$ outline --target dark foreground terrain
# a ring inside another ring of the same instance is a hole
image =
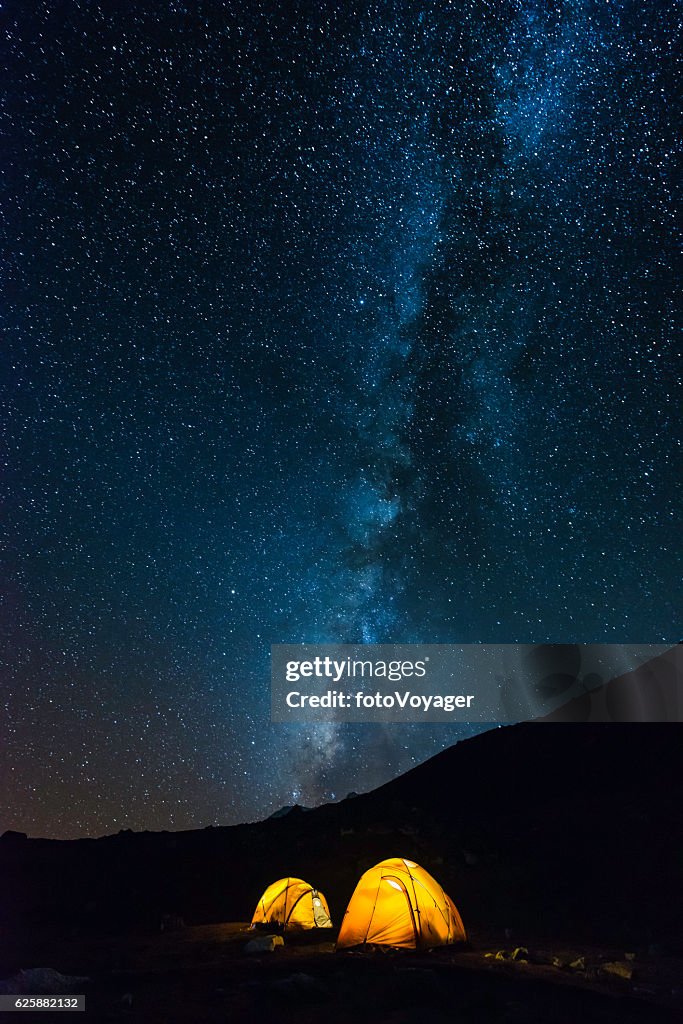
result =
[[[250,956],[243,949],[253,935],[243,923],[191,927],[169,934],[122,936],[82,935],[65,942],[60,935],[32,936],[25,952],[68,972],[87,973],[91,980],[77,988],[86,993],[87,1020],[197,1024],[234,1021],[318,1022],[377,1021],[399,1024],[422,1024],[426,1013],[432,1022],[562,1024],[618,1022],[622,1024],[655,1024],[680,1020],[683,1009],[683,975],[679,958],[644,953],[626,960],[624,950],[523,950],[515,961],[508,958],[513,951],[444,949],[428,953],[397,952],[335,953],[329,934],[297,936],[273,953]],[[54,1015],[43,1013],[22,1015],[42,1020]]]

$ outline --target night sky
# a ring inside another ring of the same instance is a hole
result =
[[[269,724],[271,642],[670,642],[681,638],[678,522],[680,448],[674,257],[674,5],[636,0],[392,2],[18,2],[2,4],[4,273],[2,591],[0,827],[57,837],[228,824],[265,816],[286,803],[310,805],[376,786],[472,731],[466,726],[277,726]]]

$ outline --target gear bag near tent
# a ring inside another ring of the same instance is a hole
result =
[[[429,948],[441,945],[466,941],[466,934],[460,914],[450,898],[432,876],[413,861],[400,858],[392,858],[381,862],[363,874],[351,898],[342,923],[337,943],[337,950],[367,944],[407,948]]]
[[[272,883],[265,891],[258,903],[251,922],[252,927],[267,925],[283,930],[299,930],[332,927],[328,906],[324,895],[300,878],[287,877]]]

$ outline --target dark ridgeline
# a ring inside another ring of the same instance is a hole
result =
[[[290,874],[309,879],[327,894],[334,923],[338,925],[359,875],[372,864],[392,855],[415,859],[439,880],[458,905],[473,942],[510,935],[522,941],[558,940],[677,947],[680,942],[679,900],[682,881],[683,742],[680,724],[582,723],[519,724],[491,730],[448,749],[377,790],[305,812],[297,806],[284,815],[253,824],[175,833],[123,833],[105,838],[68,841],[29,839],[8,832],[0,842],[0,929],[8,936],[14,928],[55,924],[66,931],[86,927],[158,929],[163,914],[178,914],[188,923],[249,920],[259,895],[272,880]],[[610,707],[618,709],[618,691],[612,691]]]

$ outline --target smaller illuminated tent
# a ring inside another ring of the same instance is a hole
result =
[[[338,949],[368,944],[407,948],[429,948],[440,945],[466,941],[466,933],[460,916],[453,902],[431,875],[414,862],[400,858],[392,858],[381,862],[363,874],[351,898],[342,923],[337,943]]]
[[[297,930],[332,927],[328,906],[324,896],[302,879],[289,877],[278,880],[268,886],[258,903],[250,926],[267,925],[283,930]]]

